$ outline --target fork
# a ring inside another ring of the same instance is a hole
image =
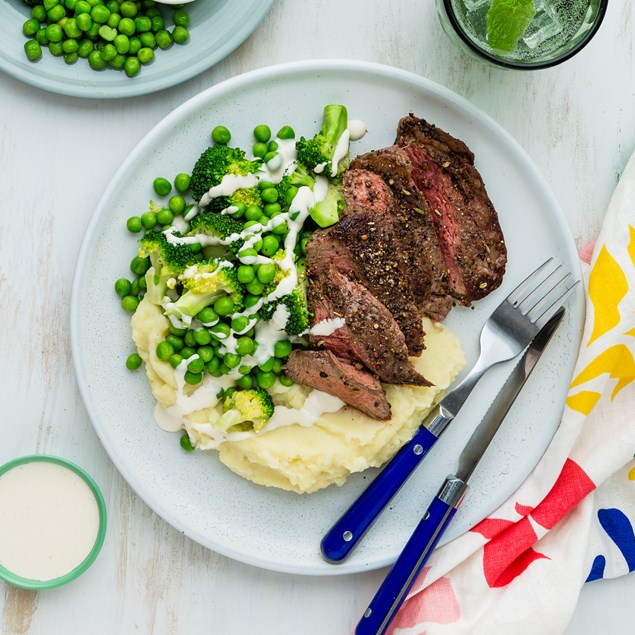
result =
[[[552,269],[553,258],[550,258],[536,269],[507,296],[484,323],[480,336],[480,353],[476,362],[465,378],[431,410],[410,441],[401,448],[370,484],[326,533],[321,543],[321,551],[326,560],[333,563],[342,562],[351,552],[453,420],[484,373],[493,366],[516,357],[529,345],[535,336],[563,304],[579,280],[572,280],[571,272],[561,276],[562,265]]]

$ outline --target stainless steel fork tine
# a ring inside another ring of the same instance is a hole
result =
[[[572,285],[567,288],[560,297],[556,299],[542,314],[535,322],[537,328],[540,330],[549,320],[564,303],[575,287],[579,284],[580,280],[575,280]]]
[[[507,296],[507,301],[515,306],[523,297],[527,291],[533,289],[534,285],[534,281],[544,269],[546,267],[553,261],[553,257],[551,257],[542,264],[528,276]]]
[[[553,271],[548,274],[546,278],[531,291],[527,295],[522,301],[517,304],[516,308],[520,310],[523,314],[527,315],[539,304],[561,283],[562,279],[556,282],[549,287],[550,282],[558,272],[562,269],[562,265],[558,265]]]
[[[537,298],[534,304],[529,310],[523,311],[532,322],[539,317],[547,304],[551,302],[550,298],[555,290],[562,286],[568,279],[572,277],[572,275],[569,271],[568,273],[555,282],[546,292],[542,293],[541,297]],[[541,290],[544,285],[544,282],[540,287]],[[553,272],[556,273],[557,269]]]

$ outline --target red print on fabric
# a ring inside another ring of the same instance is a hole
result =
[[[527,569],[531,563],[538,559],[549,558],[531,548],[539,540],[529,518],[546,529],[550,529],[573,509],[596,486],[579,465],[568,458],[556,482],[550,491],[534,510],[526,506],[516,503],[516,511],[524,517],[516,522],[500,519],[485,519],[472,529],[491,541],[484,545],[483,568],[487,583],[491,588],[504,587]]]
[[[391,634],[398,628],[405,629],[428,623],[448,624],[456,622],[460,617],[460,608],[456,597],[448,578],[443,577],[436,581],[424,590],[412,601],[407,601],[398,613],[387,633]],[[423,630],[416,635],[425,635],[425,631]]]

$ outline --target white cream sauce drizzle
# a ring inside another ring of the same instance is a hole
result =
[[[284,243],[285,257],[276,261],[262,255],[239,257],[239,261],[244,264],[276,263],[285,276],[271,293],[233,317],[250,317],[249,325],[240,331],[231,331],[220,347],[221,352],[235,352],[236,338],[255,326],[255,340],[259,346],[253,354],[242,358],[241,365],[257,366],[272,357],[275,342],[289,337],[284,330],[289,312],[283,304],[278,306],[270,321],[258,321],[254,316],[263,305],[291,293],[297,285],[298,277],[293,254],[298,235],[312,208],[326,197],[329,181],[319,174],[327,166],[323,165],[317,176],[313,190],[306,186],[300,187],[287,212],[270,219],[265,226],[255,225],[223,239],[206,235],[178,236],[174,232],[184,233],[186,226],[169,228],[163,232],[170,243],[190,244],[199,243],[203,246],[228,245],[238,240],[245,242],[245,248],[251,247],[260,239],[260,235],[286,221],[288,230]],[[186,384],[184,377],[187,365],[198,356],[194,355],[180,364],[175,371],[177,384],[175,404],[167,409],[157,405],[154,418],[163,430],[174,431],[188,427],[211,439],[204,444],[204,449],[215,447],[226,441],[240,440],[258,434],[254,432],[224,432],[207,423],[203,424],[190,422],[185,417],[192,412],[217,406],[219,392],[232,386],[240,374],[237,368],[218,378],[205,374],[201,383],[190,396],[183,391]],[[261,180],[278,184],[286,173],[294,169],[296,156],[295,139],[277,139],[279,160],[262,165],[257,173],[240,177],[226,175],[219,185],[209,190],[201,199],[199,206],[204,208],[214,197],[229,196],[240,188],[254,187]],[[277,406],[272,417],[261,432],[296,423],[305,426],[311,426],[322,414],[339,411],[345,404],[340,399],[314,389],[300,410]],[[338,142],[333,159],[333,172],[349,150],[349,138],[360,138],[360,128],[367,129],[363,123],[353,120]],[[321,321],[310,332],[317,335],[329,335],[345,324],[342,318]],[[177,326],[192,326],[193,320],[187,316],[180,320],[170,315],[171,322]],[[175,308],[170,298],[165,298],[163,309]],[[185,219],[190,220],[200,210],[195,206]],[[231,214],[237,210],[229,206],[222,213]]]

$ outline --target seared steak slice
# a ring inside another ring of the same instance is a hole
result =
[[[328,230],[315,232],[307,245],[307,265],[310,272],[318,272],[323,268],[332,267],[363,286],[389,310],[404,335],[410,355],[419,356],[424,347],[424,335],[420,313],[415,298],[415,291],[422,287],[421,291],[427,290],[427,279],[410,275],[413,267],[411,255],[404,243],[409,239],[400,239],[407,228],[403,228],[395,216],[389,213],[376,213],[370,208],[349,206],[347,215],[335,226]]]
[[[349,169],[343,174],[342,181],[342,193],[347,202],[348,206],[355,207],[368,207],[378,212],[387,212],[393,207],[393,198],[391,190],[381,175],[365,169]],[[344,208],[345,215],[348,208]]]
[[[345,276],[333,266],[322,269],[314,269],[308,261],[309,273],[307,293],[309,305],[314,314],[314,323],[330,318],[341,317],[346,323],[329,336],[312,336],[309,341],[315,346],[322,346],[341,358],[360,363],[386,383],[422,385],[431,385],[414,367],[408,356],[408,350],[403,333],[387,308],[365,287]]]
[[[367,371],[361,370],[337,357],[331,352],[327,350],[314,351],[297,349],[293,351],[287,360],[284,368],[285,374],[296,383],[306,385],[333,395],[371,417],[380,420],[388,420],[391,415],[390,405],[378,379]]]
[[[412,164],[412,176],[414,183],[427,202],[430,216],[435,227],[447,269],[452,293],[459,301],[466,305],[487,295],[500,285],[506,265],[506,250],[502,233],[494,206],[488,196],[482,179],[474,164],[474,155],[465,144],[442,130],[411,114],[399,122],[396,143],[404,149]]]
[[[383,149],[369,152],[355,158],[351,165],[351,171],[359,171],[379,177],[384,185],[390,188],[393,200],[391,211],[405,230],[400,238],[402,248],[409,257],[416,275],[409,275],[420,292],[415,288],[415,301],[421,313],[437,321],[442,321],[447,315],[453,303],[448,282],[448,269],[437,236],[436,230],[430,216],[427,200],[421,195],[413,180],[411,161],[404,149],[398,146],[393,146]]]

